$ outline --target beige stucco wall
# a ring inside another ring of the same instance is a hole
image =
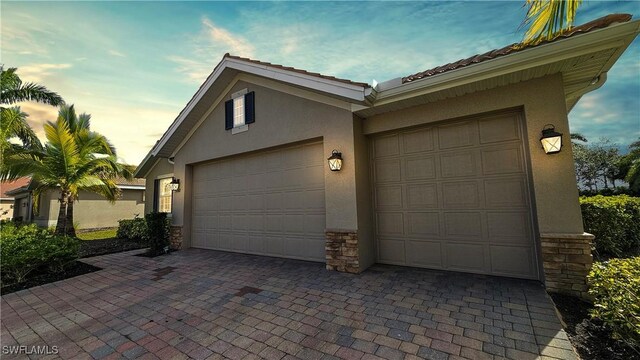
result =
[[[230,90],[227,95],[206,118],[175,156],[174,176],[180,179],[184,185],[183,190],[174,194],[173,225],[183,226],[185,246],[189,246],[190,226],[189,216],[191,207],[190,184],[191,166],[196,163],[232,155],[314,139],[323,138],[324,153],[328,157],[333,149],[341,150],[344,161],[342,172],[332,172],[325,166],[326,229],[358,230],[358,216],[356,194],[353,118],[350,110],[290,94],[297,92],[295,88],[288,88],[286,93],[245,81],[239,81]],[[235,135],[224,129],[224,101],[230,99],[231,93],[247,88],[248,92],[255,91],[255,123],[249,125],[249,130]]]
[[[137,214],[143,217],[145,206],[143,199],[144,194],[144,190],[139,190],[123,189],[121,197],[113,205],[98,194],[81,191],[78,200],[74,205],[74,223],[78,225],[78,229],[86,229],[108,227],[117,227],[119,219],[132,219]],[[38,215],[34,217],[34,222],[40,226],[51,227],[56,225],[59,209],[58,194],[54,191],[48,191],[41,199]]]
[[[159,158],[153,167],[149,171],[145,178],[146,180],[145,187],[146,185],[145,208],[145,213],[149,213],[153,211],[154,199],[154,180],[161,178],[169,177],[173,176],[173,165],[168,162],[168,159],[164,158]]]
[[[583,227],[574,172],[574,165],[569,136],[570,132],[567,115],[561,75],[558,74],[509,86],[492,89],[446,100],[370,117],[364,121],[364,133],[371,134],[401,128],[510,108],[522,107],[524,112],[533,187],[539,233],[583,234]],[[549,123],[554,124],[558,132],[564,133],[562,150],[559,154],[545,155],[539,140],[542,128]]]
[[[358,220],[358,244],[360,268],[365,269],[375,262],[376,247],[373,233],[374,229],[373,222],[373,199],[371,191],[371,178],[369,150],[369,145],[367,137],[363,133],[363,120],[354,115],[354,139],[356,167],[356,179],[357,185],[356,189]]]

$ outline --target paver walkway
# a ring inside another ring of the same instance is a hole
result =
[[[10,345],[23,345],[33,352],[35,346],[57,347],[58,353],[47,358],[129,358],[160,359],[187,358],[276,359],[289,358],[312,359],[418,359],[484,359],[499,358],[522,359],[548,358],[575,359],[572,348],[541,285],[535,282],[485,276],[377,265],[359,275],[326,271],[323,264],[193,249],[189,249],[154,259],[132,256],[140,251],[108,255],[84,260],[105,270],[3,296],[1,304],[1,339],[4,359],[15,358],[5,353]]]

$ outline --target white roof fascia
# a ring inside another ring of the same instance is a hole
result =
[[[355,101],[364,101],[366,87],[360,85],[350,84],[295,72],[289,70],[276,68],[266,65],[254,63],[236,59],[224,58],[194,96],[153,149],[151,155],[156,157],[161,147],[162,149],[169,139],[195,106],[201,99],[211,86],[218,78],[224,70],[228,68],[246,72],[265,77],[320,91],[337,95]]]
[[[598,51],[628,45],[625,36],[635,36],[640,26],[640,20],[617,25],[550,43],[486,61],[403,84],[389,87],[378,92],[375,105],[381,105],[402,99],[426,94],[487,79],[506,74],[579,56]],[[380,85],[381,89],[385,84],[399,84],[396,78]]]
[[[145,190],[146,188],[146,186],[142,185],[116,185],[119,189],[128,190]]]

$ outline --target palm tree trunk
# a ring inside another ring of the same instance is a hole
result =
[[[68,236],[72,237],[76,237],[73,218],[74,200],[70,195],[68,198],[67,204],[66,219],[66,229],[65,234]]]
[[[66,215],[67,207],[66,203],[67,199],[67,193],[65,190],[61,190],[60,195],[59,201],[60,203],[60,207],[56,226],[55,233],[57,235],[64,235],[66,231]]]

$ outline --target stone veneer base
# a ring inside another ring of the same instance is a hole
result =
[[[541,234],[541,240],[542,256],[545,279],[545,284],[548,291],[577,296],[584,299],[589,300],[587,281],[586,278],[591,268],[593,261],[591,253],[592,240],[595,238],[593,234],[584,233],[582,234]]]
[[[325,234],[326,266],[327,270],[334,270],[342,272],[355,273],[360,273],[358,249],[358,240],[357,231],[352,230],[326,229]]]
[[[183,237],[182,230],[182,226],[171,226],[170,229],[170,248],[173,250],[180,250],[182,247]]]

